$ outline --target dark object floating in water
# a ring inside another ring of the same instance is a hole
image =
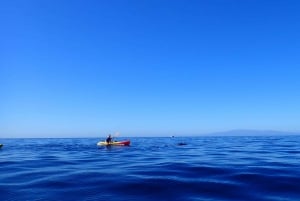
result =
[[[4,147],[3,146],[3,144],[0,144],[0,148]]]
[[[187,143],[186,143],[181,142],[176,145],[182,146],[183,145],[187,145]]]

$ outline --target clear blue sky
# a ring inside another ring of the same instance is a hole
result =
[[[0,24],[0,137],[84,137],[101,136],[118,131],[123,136],[187,135],[235,129],[268,129],[286,131],[300,131],[300,2],[296,0],[242,0],[183,0],[179,1],[153,0],[117,0],[90,1],[75,0],[17,1],[13,0],[0,2]]]

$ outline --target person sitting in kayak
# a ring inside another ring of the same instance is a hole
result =
[[[108,137],[107,137],[106,141],[108,144],[113,142],[112,139],[111,134],[110,133]]]

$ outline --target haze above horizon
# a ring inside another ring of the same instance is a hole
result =
[[[189,135],[239,129],[270,130],[300,132],[300,127],[300,39],[300,2],[294,0],[280,1],[239,1],[235,0],[179,1],[119,1],[115,0],[99,1],[39,1],[35,0],[23,1],[14,0],[0,2],[1,31],[0,36],[0,137],[98,137],[119,131],[124,136],[148,136]]]

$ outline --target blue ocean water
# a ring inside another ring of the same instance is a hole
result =
[[[0,143],[5,144],[0,151],[0,197],[2,201],[35,201],[40,200],[51,201],[64,200],[68,201],[81,200],[85,201],[100,200],[123,201],[184,200],[188,201],[205,200],[300,200],[300,136],[272,136],[256,137],[212,137],[160,138],[131,138],[131,147],[97,147],[96,143],[100,140],[95,138],[79,139],[0,139]],[[186,143],[180,147],[179,143]]]

